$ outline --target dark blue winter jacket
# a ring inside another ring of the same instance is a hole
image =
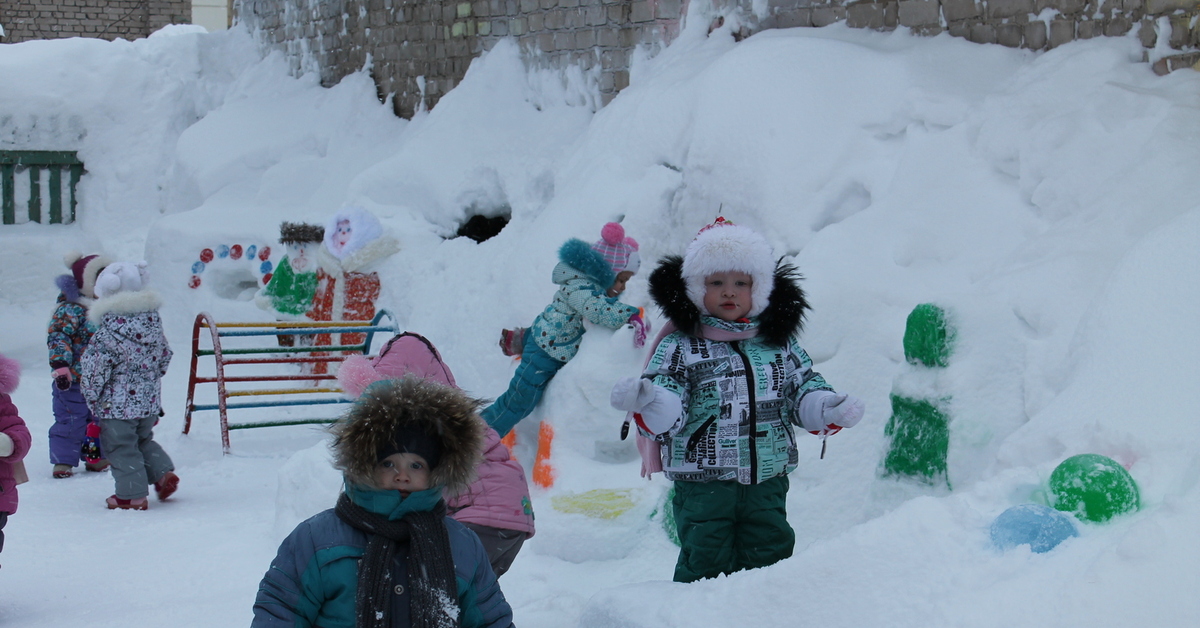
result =
[[[354,628],[358,564],[365,552],[367,535],[342,521],[331,508],[303,522],[282,542],[276,557],[261,582],[253,610],[252,628]],[[484,549],[475,533],[447,516],[444,520],[448,530],[457,581],[461,626],[465,628],[509,628],[513,625],[511,608],[503,596]],[[439,487],[417,492],[404,499],[396,490],[378,490],[347,484],[346,493],[357,505],[391,520],[398,520],[408,512],[432,510],[442,497]],[[396,586],[390,616],[393,627],[409,627],[408,546],[403,543],[398,549],[393,567]]]

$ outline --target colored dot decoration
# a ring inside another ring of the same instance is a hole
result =
[[[235,261],[245,258],[245,260],[252,263],[258,260],[257,271],[261,276],[260,280],[262,285],[266,285],[271,279],[273,268],[273,264],[269,260],[271,252],[270,246],[260,246],[252,244],[245,247],[239,244],[227,245],[222,244],[213,248],[205,248],[200,251],[198,260],[194,262],[191,267],[192,274],[188,281],[188,288],[196,289],[202,284],[201,275],[209,264],[215,259],[229,259]]]

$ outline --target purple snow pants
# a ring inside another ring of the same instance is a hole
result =
[[[87,423],[95,420],[90,411],[83,396],[79,383],[75,381],[68,390],[60,390],[51,382],[53,400],[52,407],[55,420],[49,431],[49,452],[51,464],[64,464],[76,467],[82,459],[81,447],[86,434]]]

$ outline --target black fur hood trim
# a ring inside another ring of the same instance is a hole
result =
[[[809,306],[799,282],[803,279],[794,265],[783,263],[781,259],[776,265],[774,273],[775,285],[769,297],[769,303],[759,316],[759,336],[767,345],[783,347],[794,336],[802,332],[804,319]],[[680,330],[691,334],[699,327],[702,314],[688,297],[686,283],[682,274],[683,257],[672,255],[662,259],[649,277],[649,293],[662,313]]]
[[[477,414],[482,403],[458,389],[416,377],[378,381],[368,387],[339,422],[329,429],[336,436],[332,445],[335,466],[343,472],[349,482],[374,488],[374,473],[380,452],[393,441],[398,428],[405,427],[420,430],[438,442],[441,458],[431,473],[431,486],[443,487],[451,496],[460,493],[475,479],[475,469],[482,456],[485,425]]]

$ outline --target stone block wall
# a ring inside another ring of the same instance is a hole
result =
[[[100,38],[110,40],[121,38],[130,40],[145,37],[167,24],[185,24],[191,22],[191,0],[3,0],[0,4],[0,23],[4,28],[6,35],[1,41],[5,43],[18,43],[31,40],[76,37]]]
[[[1196,19],[1200,12],[1200,0],[853,0],[849,2],[810,0],[769,0],[768,16],[756,22],[757,29],[802,26],[817,27],[844,20],[851,26],[887,30],[902,26],[921,34],[934,35],[944,32],[978,43],[991,43],[1037,50],[1050,49],[1073,40],[1104,36],[1122,36],[1134,30],[1145,48],[1155,48],[1159,32],[1155,22],[1165,17],[1171,25],[1169,45],[1176,50],[1200,46],[1200,26]]]
[[[462,79],[471,60],[506,36],[517,39],[530,66],[558,68],[574,65],[594,75],[604,104],[628,84],[631,55],[638,47],[658,48],[678,35],[689,0],[236,0],[237,19],[255,31],[265,47],[287,50],[296,71],[318,71],[327,86],[363,67],[369,55],[381,99],[392,96],[396,114],[409,118],[420,106],[431,107]],[[1121,36],[1133,31],[1147,49],[1156,47],[1162,21],[1170,24],[1168,45],[1181,51],[1200,48],[1200,0],[765,0],[705,0],[705,20],[726,14],[738,20],[737,38],[771,28],[820,27],[843,21],[853,27],[889,30],[904,26],[921,35],[945,33],[975,41],[1045,51],[1073,40],[1102,36]]]

